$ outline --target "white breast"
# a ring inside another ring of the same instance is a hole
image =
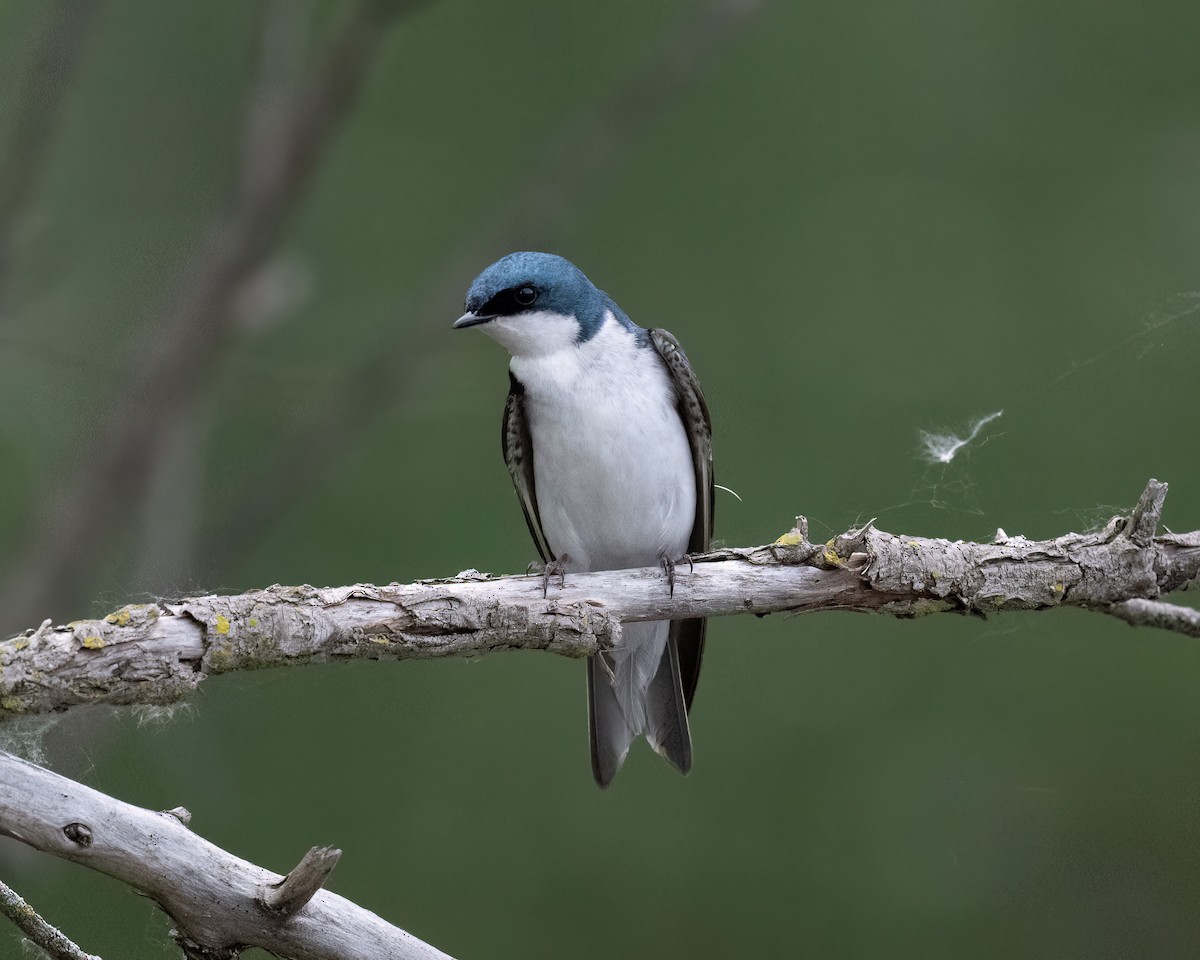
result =
[[[668,374],[655,350],[638,346],[633,334],[608,314],[600,331],[588,341],[539,356],[514,357],[510,368],[524,386],[531,437],[538,509],[548,544],[568,570],[615,569],[656,563],[664,556],[677,559],[685,553],[695,517],[695,482],[693,461]]]

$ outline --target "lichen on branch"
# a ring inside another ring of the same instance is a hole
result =
[[[1200,616],[1161,598],[1200,576],[1200,532],[1156,535],[1168,486],[1152,479],[1129,517],[1115,517],[1101,530],[1036,541],[998,531],[992,544],[889,534],[869,524],[817,545],[808,541],[805,521],[770,545],[716,551],[694,559],[692,571],[677,576],[673,593],[658,567],[570,575],[562,587],[539,576],[488,576],[472,570],[453,578],[384,585],[359,584],[329,588],[273,586],[232,596],[212,595],[126,606],[99,620],[83,620],[55,627],[48,622],[0,644],[0,715],[45,713],[87,703],[165,705],[183,701],[206,676],[230,671],[351,659],[417,659],[537,648],[577,658],[619,644],[622,621],[855,609],[908,618],[937,612],[988,613],[1073,606],[1116,616],[1129,622],[1200,636]]]

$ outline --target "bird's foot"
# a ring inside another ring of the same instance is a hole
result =
[[[689,567],[689,573],[694,572],[694,564],[690,554],[686,554],[677,560],[665,555],[660,558],[660,563],[666,575],[668,582],[670,594],[673,598],[675,585],[675,571],[677,564],[686,561]]]
[[[559,577],[559,588],[562,589],[565,585],[565,576],[566,568],[563,563],[553,559],[542,567],[543,591],[543,597],[547,598],[549,585],[551,578],[555,576]]]

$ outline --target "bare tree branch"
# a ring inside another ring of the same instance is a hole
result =
[[[282,917],[291,916],[304,907],[324,884],[342,855],[342,850],[329,847],[312,847],[296,867],[279,882],[265,886],[258,899],[263,907]]]
[[[235,596],[208,596],[122,608],[102,620],[41,627],[0,644],[0,715],[54,711],[85,703],[158,704],[181,701],[206,675],[240,669],[347,658],[422,658],[530,647],[578,657],[620,643],[621,622],[778,611],[859,610],[907,618],[943,611],[979,614],[1073,606],[1200,637],[1200,613],[1158,599],[1200,578],[1200,532],[1156,536],[1167,487],[1152,479],[1129,517],[1115,517],[1100,531],[1035,541],[998,532],[992,544],[895,536],[866,525],[819,545],[808,542],[805,521],[771,545],[717,551],[697,559],[693,573],[678,576],[673,594],[658,568],[572,575],[549,595],[540,576],[490,578],[471,570],[450,580],[327,588],[276,586]],[[379,957],[436,958],[444,955],[346,900],[321,890],[341,851],[315,846],[287,876],[280,877],[220,850],[192,833],[183,807],[157,814],[116,800],[7,754],[0,752],[0,833],[116,877],[151,897],[174,919],[176,940],[190,960],[230,960],[252,945],[295,960],[354,960]]]
[[[1147,626],[1170,630],[1194,637],[1200,638],[1200,610],[1165,602],[1146,599],[1130,599],[1113,605],[1107,612],[1136,626]]]
[[[141,358],[129,386],[103,416],[90,454],[80,456],[65,485],[50,494],[48,504],[34,513],[45,519],[0,588],[0,609],[8,616],[26,616],[49,605],[52,596],[68,595],[93,562],[95,546],[122,523],[143,494],[156,450],[179,416],[207,386],[234,324],[230,304],[243,283],[267,258],[333,135],[348,114],[387,26],[400,11],[416,6],[421,0],[362,0],[353,9],[320,65],[291,97],[281,98],[276,90],[255,91],[248,99],[240,168],[232,201],[214,220],[187,261],[173,297],[163,311],[148,355]]]
[[[60,931],[42,918],[32,907],[11,888],[0,880],[0,911],[12,921],[31,943],[35,944],[53,960],[101,960],[101,958],[83,951]]]
[[[866,525],[819,545],[808,542],[803,523],[771,545],[718,551],[696,559],[693,572],[679,575],[672,595],[659,568],[575,574],[545,594],[541,576],[488,577],[471,570],[452,579],[380,586],[366,584],[329,588],[274,586],[234,596],[207,596],[124,607],[101,620],[86,620],[52,628],[49,623],[0,644],[0,715],[61,710],[79,704],[167,704],[183,700],[206,676],[233,670],[350,659],[405,659],[478,654],[507,649],[544,649],[571,657],[589,655],[619,642],[622,622],[770,612],[872,611],[905,618],[946,611],[976,614],[1073,606],[1198,636],[1196,613],[1158,599],[1200,576],[1200,532],[1154,536],[1167,486],[1152,479],[1131,518],[1116,517],[1102,530],[1036,542],[998,532],[993,544],[893,535]]]
[[[129,804],[0,751],[0,832],[36,849],[84,865],[126,883],[158,903],[176,925],[173,936],[189,960],[235,960],[247,947],[259,947],[288,960],[448,960],[448,956],[342,897],[319,889],[336,859],[330,851],[316,847],[288,877],[281,877],[224,851],[192,832],[174,812],[155,812]],[[283,892],[283,904],[264,902],[264,891]],[[87,954],[62,952],[61,957],[78,960]],[[303,877],[289,888],[292,875]]]

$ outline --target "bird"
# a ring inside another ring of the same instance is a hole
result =
[[[673,592],[675,565],[709,549],[713,528],[712,432],[709,412],[696,375],[677,339],[666,330],[640,328],[571,261],[551,253],[514,252],[489,265],[470,284],[456,329],[477,328],[509,350],[509,391],[502,419],[502,453],[546,575],[663,565]],[[689,715],[699,677],[707,620],[697,619],[625,623],[617,646],[587,659],[590,752],[594,780],[603,789],[611,783],[638,735],[683,774],[693,766]]]

